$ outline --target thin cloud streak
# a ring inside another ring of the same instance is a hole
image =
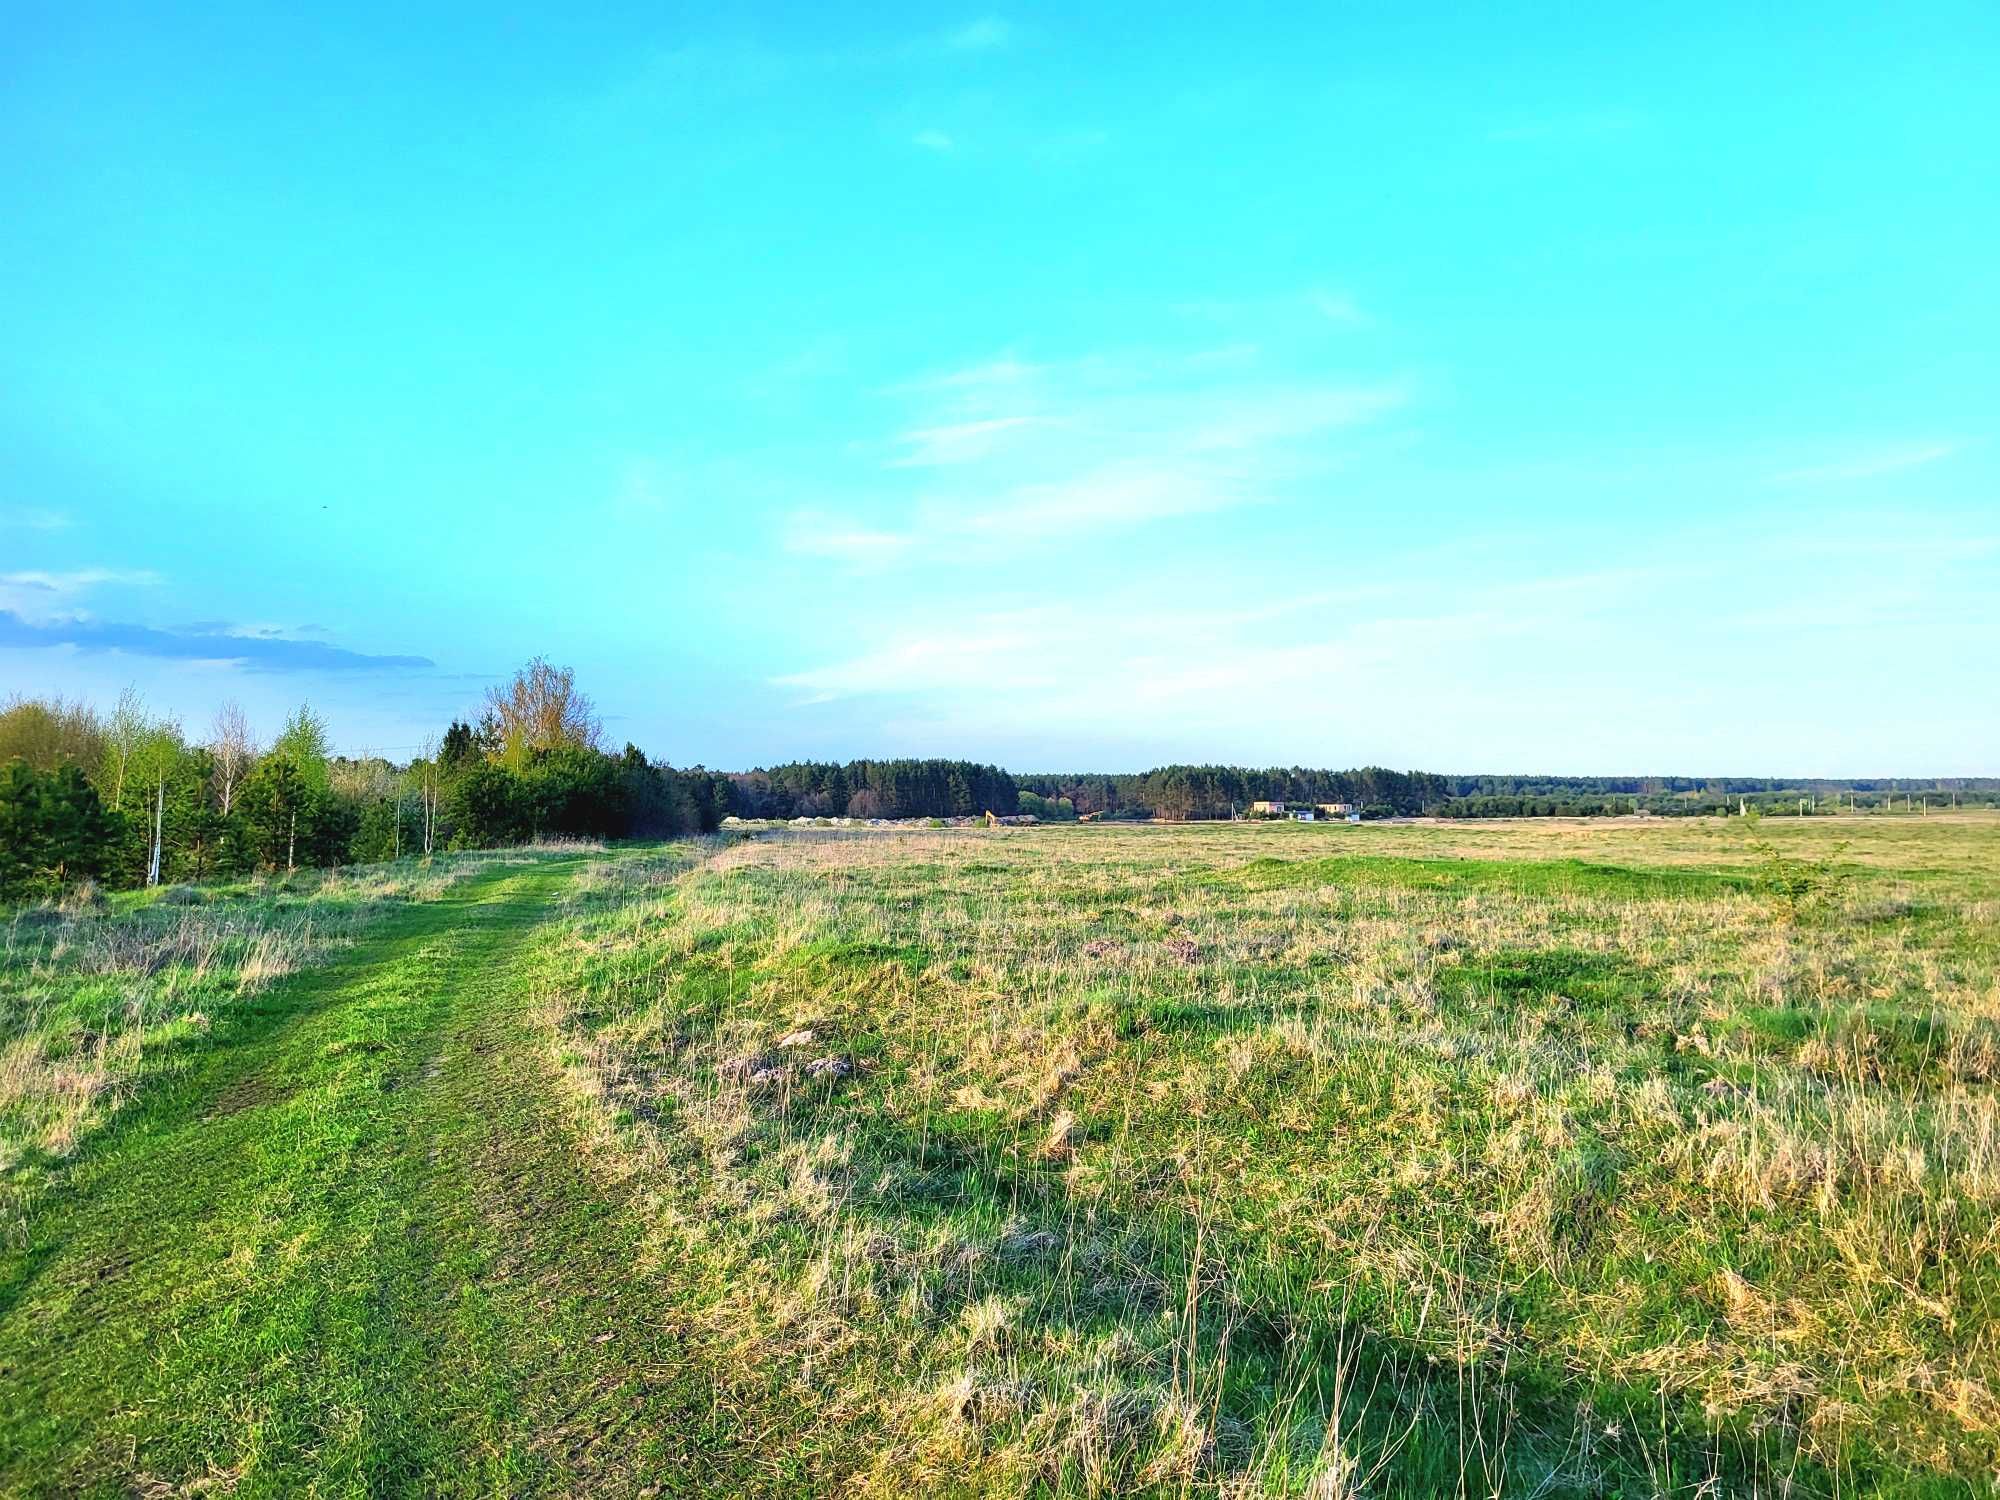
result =
[[[166,660],[201,662],[230,662],[254,672],[404,672],[429,670],[436,665],[430,658],[411,655],[376,655],[353,651],[323,642],[215,631],[172,632],[133,623],[71,619],[35,624],[11,610],[0,610],[0,649],[71,649],[86,652],[110,652]]]
[[[65,512],[37,507],[0,507],[0,529],[48,532],[66,529],[73,524],[73,518]]]
[[[965,534],[974,535],[1061,528],[1069,532],[1104,530],[1223,509],[1249,498],[1249,486],[1236,486],[1223,471],[1202,472],[1140,464],[1112,464],[1069,480],[1021,486],[993,509],[965,517],[960,524]]]
[[[1086,645],[1094,665],[1086,699],[1112,692],[1149,704],[1213,694],[1229,701],[1263,701],[1273,681],[1316,681],[1314,674],[1369,665],[1404,669],[1440,653],[1527,635],[1559,640],[1588,621],[1612,617],[1675,588],[1706,565],[1664,564],[1601,569],[1495,583],[1470,593],[1433,585],[1420,570],[1401,577],[1201,608],[1128,597],[975,614],[968,626],[917,630],[851,659],[773,679],[777,685],[811,691],[819,698],[898,694],[920,688],[1017,688],[1049,678],[1041,663],[1066,660]],[[913,680],[906,670],[914,663],[949,663],[935,681]],[[1063,672],[1057,680],[1073,684],[1076,674]]]
[[[964,52],[990,51],[1004,47],[1012,40],[1014,33],[1011,24],[1001,17],[988,15],[958,28],[946,36],[945,45],[949,50]]]
[[[923,470],[934,476],[896,519],[838,514],[825,506],[791,513],[780,532],[786,550],[874,569],[896,562],[948,562],[980,555],[996,536],[1043,531],[1064,536],[1133,530],[1148,524],[1282,498],[1303,474],[1326,474],[1343,459],[1329,444],[1340,433],[1376,422],[1410,402],[1409,382],[1341,383],[1259,375],[1255,348],[1233,348],[1221,359],[1211,350],[1169,357],[1091,355],[1060,362],[1028,362],[1011,353],[898,383],[877,393],[914,407],[912,423],[883,442],[856,441],[851,451],[882,453],[883,471]]]
[[[572,106],[571,119],[586,128],[625,127],[634,116],[689,113],[703,98],[741,101],[769,95],[801,81],[890,69],[942,64],[955,57],[970,66],[975,56],[1008,48],[1017,36],[1014,26],[999,16],[985,16],[946,31],[905,37],[901,40],[813,50],[771,47],[754,40],[706,39],[654,50],[623,76]]]
[[[837,519],[811,512],[802,512],[792,517],[784,543],[787,551],[800,555],[832,559],[863,569],[879,567],[897,561],[916,541],[910,534],[853,527]]]
[[[1701,667],[1748,633],[1790,636],[1773,660],[1801,667],[1838,632],[1847,662],[1877,647],[1893,661],[1908,640],[1990,632],[1995,618],[1981,583],[1987,560],[1950,551],[1838,559],[1775,588],[1773,563],[1793,555],[1794,537],[1752,534],[1728,554],[1546,574],[1504,571],[1473,587],[1433,551],[1406,556],[1394,574],[1351,587],[1203,608],[1182,608],[1176,581],[1028,610],[1003,583],[943,605],[854,653],[772,679],[827,722],[897,725],[904,742],[1028,747],[1105,742],[1106,726],[1132,726],[1134,754],[1161,759],[1232,753],[1329,763],[1403,744],[1415,764],[1436,741],[1499,723],[1501,735],[1479,739],[1496,770],[1526,768],[1540,732],[1504,718],[1519,689],[1505,676],[1511,663],[1562,658],[1593,686],[1559,707],[1577,740],[1671,758],[1685,742],[1686,708],[1658,690],[1661,674],[1680,670],[1680,692],[1723,714],[1770,685]],[[1760,603],[1751,611],[1720,609],[1690,630],[1681,609],[1689,595]],[[1800,697],[1801,724],[1817,724],[1818,694]]]
[[[889,468],[929,467],[972,462],[988,457],[995,449],[1004,433],[1036,423],[1038,419],[1030,416],[1009,416],[910,430],[897,439],[911,450],[888,463]]]
[[[1310,294],[1308,299],[1311,306],[1330,322],[1347,326],[1362,326],[1371,321],[1355,300],[1347,294],[1320,289]]]
[[[995,389],[1016,387],[1053,369],[1053,365],[1028,363],[1006,354],[993,360],[919,377],[885,387],[878,394],[894,396],[946,391],[990,391]]]
[[[1935,442],[1871,453],[1843,461],[1795,469],[1775,476],[1778,481],[1786,483],[1807,483],[1851,481],[1906,471],[1938,462],[1960,452],[1964,444],[1956,442]]]
[[[23,570],[0,574],[0,609],[36,621],[80,613],[74,605],[78,597],[104,585],[151,587],[161,580],[150,570],[125,570],[96,567],[67,571]]]
[[[123,570],[103,568],[88,568],[61,572],[38,570],[21,570],[0,575],[0,586],[17,587],[67,595],[76,593],[108,583],[152,584],[158,581],[157,575],[148,570]]]

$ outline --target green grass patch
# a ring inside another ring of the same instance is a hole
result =
[[[1445,892],[1494,892],[1523,897],[1585,896],[1632,899],[1666,899],[1757,889],[1757,876],[1741,871],[1669,867],[1641,868],[1566,859],[1538,860],[1426,859],[1353,855],[1306,859],[1263,858],[1207,878],[1206,884],[1233,884],[1252,891],[1300,887],[1357,886]]]

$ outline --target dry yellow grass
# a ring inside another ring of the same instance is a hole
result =
[[[606,867],[570,930],[551,1002],[570,1074],[602,1105],[617,1157],[656,1181],[662,1258],[695,1269],[703,1313],[753,1363],[794,1377],[830,1432],[874,1431],[870,1483],[886,1490],[953,1476],[977,1490],[1316,1492],[1433,1493],[1432,1485],[1599,1494],[1669,1457],[1720,1484],[1993,1472],[2000,1203],[2000,986],[1995,967],[2000,820],[1765,821],[1757,837],[1798,855],[1850,840],[1822,911],[1806,921],[1772,898],[1741,826],[1676,824],[1068,829],[787,835],[728,846],[696,864]],[[814,1057],[851,1063],[852,1077],[811,1073]]]

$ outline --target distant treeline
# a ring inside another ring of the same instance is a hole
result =
[[[1624,796],[1785,794],[1832,796],[1885,794],[1966,793],[2000,794],[2000,777],[1924,778],[1819,778],[1623,776],[1538,776],[1481,774],[1446,776],[1454,797],[1495,795],[1538,797],[1587,796],[1609,794]]]
[[[974,816],[988,811],[1007,816],[1018,812],[1017,780],[996,766],[965,761],[933,759],[859,760],[846,763],[795,762],[729,775],[731,811],[744,818],[782,818],[836,816],[871,818],[916,818]]]
[[[730,814],[745,818],[936,818],[1025,813],[1050,822],[1085,818],[1190,820],[1234,818],[1258,801],[1350,805],[1369,817],[1427,815],[1464,818],[1652,813],[1683,816],[1750,807],[1766,812],[1958,805],[2000,805],[2000,778],[1831,780],[1760,778],[1451,776],[1419,771],[1172,765],[1138,773],[1013,775],[994,765],[946,758],[803,762],[732,773],[659,765],[630,743],[616,755],[599,748],[600,727],[571,673],[537,659],[489,695],[478,722],[457,722],[410,761],[330,755],[326,724],[302,706],[268,747],[258,745],[239,709],[227,704],[199,740],[128,693],[109,715],[66,701],[17,699],[0,708],[0,901],[55,895],[83,880],[128,887],[391,858],[401,854],[504,845],[547,836],[659,838],[711,830]]]
[[[1229,818],[1260,799],[1310,804],[1348,803],[1380,815],[1414,815],[1452,795],[1451,778],[1419,771],[1399,772],[1373,766],[1342,771],[1298,767],[1257,769],[1216,765],[1170,765],[1140,773],[1027,775],[1016,778],[1020,787],[1044,797],[1069,800],[1079,815],[1118,818],[1161,818],[1175,821]]]
[[[745,819],[835,816],[901,818],[1026,813],[1058,821],[1083,816],[1181,821],[1231,818],[1256,800],[1276,798],[1301,802],[1347,802],[1372,809],[1379,816],[1416,813],[1452,795],[1451,778],[1372,767],[1345,771],[1286,768],[1261,770],[1224,766],[1167,766],[1141,773],[1015,776],[993,765],[941,760],[896,760],[835,763],[797,762],[731,775],[732,811]]]
[[[2000,805],[2000,778],[1873,778],[1853,780],[1726,777],[1537,777],[1397,772],[1374,766],[1340,771],[1295,767],[1167,766],[1140,773],[1067,773],[1017,776],[1021,791],[1068,801],[1080,816],[1173,820],[1229,818],[1255,802],[1277,800],[1308,805],[1346,803],[1370,816],[1431,816],[1457,818],[1618,815],[1645,812],[1660,815],[1704,815],[1746,806],[1769,812],[1797,812],[1801,797],[1830,811],[1835,802],[1861,809],[1915,804]]]
[[[1641,812],[1665,816],[1709,815],[1746,808],[1765,813],[1797,814],[1803,802],[1807,811],[1866,810],[1928,806],[2000,806],[2000,778],[1866,778],[1862,779],[1644,776],[1632,777],[1484,776],[1448,776],[1453,795],[1426,808],[1429,815],[1451,818],[1620,815]]]

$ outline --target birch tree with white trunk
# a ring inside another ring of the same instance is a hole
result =
[[[122,800],[129,777],[133,758],[152,727],[143,700],[134,686],[128,686],[120,695],[117,705],[105,725],[105,761],[102,775],[112,808],[122,811]]]
[[[225,702],[216,715],[211,731],[210,750],[214,767],[216,797],[221,812],[226,818],[232,809],[237,788],[258,756],[257,746],[246,717],[239,704],[233,699]]]
[[[129,785],[144,790],[149,807],[150,845],[145,886],[154,887],[161,883],[164,842],[164,809],[165,787],[178,768],[184,751],[179,724],[171,719],[147,725],[129,755],[127,765]]]
[[[418,796],[423,816],[423,853],[427,858],[433,853],[438,809],[442,787],[442,769],[439,763],[439,746],[435,737],[427,737],[420,747],[418,757],[409,767],[408,778]]]

